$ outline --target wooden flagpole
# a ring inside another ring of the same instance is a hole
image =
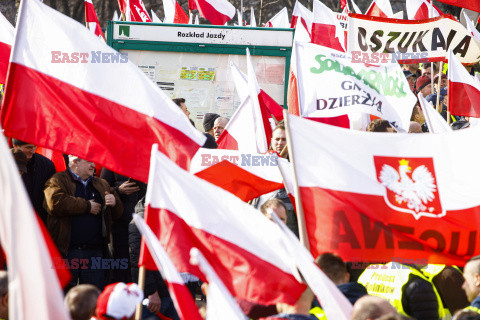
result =
[[[450,127],[451,121],[450,104],[448,100],[447,101],[447,123]],[[450,93],[450,79],[448,82],[447,93],[448,96]]]
[[[438,90],[437,95],[436,106],[438,106],[439,105],[440,97],[441,79],[442,81],[443,72],[439,71]],[[440,70],[443,70],[443,62],[444,61],[440,62]]]
[[[295,165],[293,148],[290,125],[288,120],[289,114],[285,109],[283,112],[284,117],[286,134],[287,142],[288,149],[289,159],[292,164],[294,183],[295,194],[296,196],[295,201],[297,218],[299,227],[299,234],[300,242],[309,250],[310,250],[307,232],[306,231],[306,227],[304,214],[302,201],[297,180],[296,165]]]
[[[140,266],[139,268],[138,285],[141,290],[144,291],[145,283],[145,266]],[[141,303],[137,305],[136,310],[135,316],[135,320],[141,320],[142,316],[143,300]]]
[[[262,17],[263,1],[264,0],[260,0],[260,10],[259,17],[259,21],[257,25],[259,26],[263,25],[261,23]]]

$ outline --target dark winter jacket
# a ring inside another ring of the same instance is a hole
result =
[[[27,164],[27,172],[22,175],[22,179],[27,190],[30,199],[35,210],[44,223],[46,224],[48,214],[47,213],[43,206],[44,198],[44,191],[46,182],[51,178],[56,171],[53,162],[47,158],[39,154],[34,154]]]

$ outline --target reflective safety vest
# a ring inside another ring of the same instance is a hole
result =
[[[314,315],[314,316],[320,320],[327,320],[326,314],[325,313],[322,308],[317,306],[317,307],[312,308],[309,313]]]
[[[467,307],[463,309],[466,310],[467,310],[475,312],[480,314],[480,309],[476,307],[470,306]]]
[[[427,266],[421,269],[421,272],[426,276],[428,280],[432,285],[437,296],[439,295],[433,283],[433,278],[437,276],[439,274],[445,269],[446,265],[438,264],[428,264]],[[444,309],[445,319],[450,319],[452,316],[450,311],[447,307],[442,305]],[[456,266],[452,266],[455,268],[461,272]]]
[[[382,264],[372,264],[364,271],[358,280],[358,282],[364,285],[370,295],[378,296],[387,299],[397,310],[400,314],[408,316],[403,308],[402,301],[403,287],[408,283],[410,275],[414,275],[431,283],[438,301],[439,309],[439,319],[449,319],[452,317],[445,312],[441,298],[431,280],[421,272],[416,269],[409,266],[394,262],[390,262],[384,265]]]

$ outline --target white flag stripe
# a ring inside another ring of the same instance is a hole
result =
[[[295,197],[296,197],[294,184],[293,169],[289,161],[285,159],[279,159],[278,165],[278,169],[280,170],[283,180],[285,188],[288,194],[290,194]]]
[[[218,276],[200,251],[196,248],[192,248],[190,252],[190,260],[193,265],[198,265],[202,272],[206,275],[208,282],[208,291],[207,298],[208,296],[206,319],[209,320],[222,320],[226,319],[237,320],[246,320],[248,319],[235,301],[231,294]]]
[[[288,11],[286,7],[284,7],[267,22],[265,26],[269,27],[278,28],[289,28],[290,26],[288,15]]]
[[[15,34],[15,29],[10,23],[2,14],[0,11],[0,31],[1,29],[0,36],[0,41],[9,45],[13,45]]]
[[[463,12],[466,23],[467,30],[473,34],[474,39],[480,42],[480,33],[476,28],[474,23],[473,22],[468,16],[464,10]]]
[[[161,21],[153,10],[151,10],[152,21],[155,23],[162,23],[162,21]],[[174,21],[170,22],[173,23],[173,22]]]
[[[478,82],[471,76],[463,65],[459,61],[456,57],[451,50],[449,50],[448,59],[449,66],[448,71],[448,77],[449,81],[462,83],[467,84],[475,88],[480,91],[480,86]]]
[[[441,133],[453,131],[451,128],[443,118],[440,113],[438,113],[436,109],[431,102],[426,101],[421,92],[418,96],[419,97],[419,101],[430,133]]]
[[[403,133],[377,133],[348,130],[301,119],[291,115],[289,121],[295,130],[292,136],[292,143],[295,147],[295,155],[305,163],[318,163],[315,167],[308,166],[298,167],[302,172],[298,175],[298,182],[300,186],[312,187],[316,186],[340,191],[383,196],[385,192],[385,187],[375,179],[376,171],[372,155],[411,157],[433,157],[436,169],[436,180],[443,206],[448,210],[458,210],[478,206],[476,190],[480,190],[480,170],[473,171],[469,168],[477,167],[480,160],[480,150],[471,147],[474,142],[480,138],[480,128],[473,128],[457,132],[426,135],[418,135]],[[456,152],[449,152],[444,146],[455,146]],[[322,144],[318,144],[318,137],[330,137],[322,140]],[[311,152],[311,145],[317,146],[316,152]],[[453,162],[455,166],[455,172],[451,172]],[[398,150],[402,150],[401,156]],[[339,158],[342,163],[338,164]]]
[[[230,68],[233,78],[236,90],[241,102],[243,102],[249,95],[248,85],[248,81],[247,77],[232,60],[230,63]]]
[[[247,74],[249,94],[251,99],[251,103],[253,103],[253,109],[254,117],[253,119],[255,127],[255,137],[256,141],[257,153],[264,153],[268,151],[269,143],[266,139],[266,133],[261,111],[260,104],[258,99],[258,95],[260,91],[260,88],[257,81],[254,67],[253,66],[250,54],[248,47],[246,50],[247,68]]]

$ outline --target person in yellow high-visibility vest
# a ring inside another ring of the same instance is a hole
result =
[[[325,274],[337,287],[350,302],[352,305],[363,296],[368,294],[364,286],[356,282],[350,282],[350,275],[348,272],[345,264],[341,257],[333,253],[324,253],[316,258],[315,262]],[[325,314],[318,301],[314,298],[313,307],[310,311],[310,313],[315,315],[319,320],[326,320]]]
[[[465,265],[463,274],[465,280],[462,286],[466,293],[468,299],[471,304],[465,309],[468,309],[480,313],[480,256],[476,256],[469,259]]]
[[[429,264],[419,269],[426,276],[430,282],[431,281],[441,298],[446,312],[444,313],[453,315],[456,311],[461,310],[469,305],[469,302],[465,293],[462,287],[464,280],[462,272],[455,266],[449,266],[437,264]]]
[[[416,318],[418,320],[434,320],[447,318],[445,312],[441,298],[433,285],[424,274],[414,267],[393,262],[384,265],[380,264],[371,265],[363,272],[358,281],[366,287],[369,294],[381,297],[387,299],[397,309],[400,314]]]

